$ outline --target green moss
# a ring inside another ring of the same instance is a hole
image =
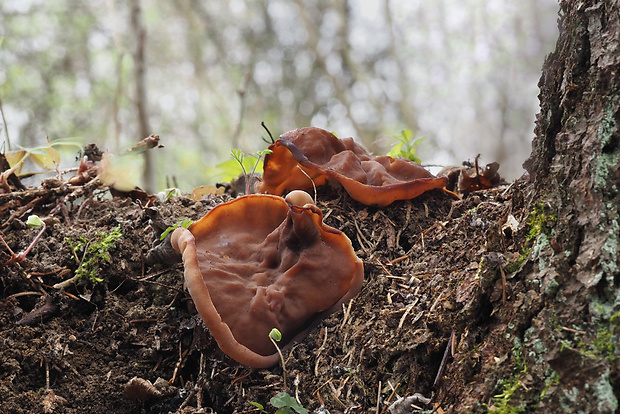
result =
[[[76,257],[82,254],[79,266],[75,271],[75,275],[82,280],[89,280],[93,282],[101,282],[104,280],[97,276],[100,264],[104,261],[110,262],[109,250],[116,247],[115,241],[123,236],[120,230],[120,226],[117,226],[108,233],[102,232],[96,233],[95,237],[91,240],[82,237],[75,243],[69,238],[66,239],[73,251]]]
[[[477,272],[475,276],[475,279],[480,279],[482,275],[484,267],[486,263],[486,257],[482,257],[482,258],[479,263],[478,266]]]
[[[527,366],[522,356],[520,345],[516,342],[513,351],[515,361],[514,374],[511,378],[502,380],[498,383],[501,388],[501,392],[493,396],[493,403],[491,407],[486,406],[489,412],[501,414],[513,414],[526,412],[525,408],[515,406],[511,404],[511,400],[514,394],[521,386],[520,377],[527,372]]]
[[[557,215],[545,213],[545,202],[535,204],[528,220],[529,231],[525,238],[525,242],[521,248],[522,254],[514,261],[505,266],[505,270],[510,273],[517,271],[528,257],[532,250],[532,258],[538,258],[540,251],[545,247],[549,245],[549,236],[552,232],[552,228],[557,221]],[[547,265],[543,260],[539,260],[539,268],[543,269]],[[533,248],[529,247],[534,240],[536,243]]]
[[[541,392],[540,397],[541,400],[545,397],[547,393],[552,386],[557,386],[559,383],[559,374],[554,370],[552,370],[552,374],[546,378],[545,382],[545,386]]]
[[[614,350],[615,348],[614,336],[611,331],[610,331],[605,328],[601,328],[597,333],[596,340],[592,344],[598,351],[601,355],[607,358],[611,361],[615,360]]]
[[[513,262],[508,264],[505,268],[506,271],[510,273],[515,272],[518,270],[527,258],[529,254],[530,250],[526,248],[524,245],[522,254]]]
[[[534,240],[543,233],[549,235],[551,229],[557,220],[557,215],[549,215],[545,213],[544,203],[541,202],[534,205],[533,211],[530,214],[528,224],[530,229],[526,238],[527,243]]]

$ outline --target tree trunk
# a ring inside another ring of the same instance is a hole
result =
[[[620,394],[620,359],[617,351],[620,334],[620,275],[619,265],[620,147],[620,1],[591,1],[565,0],[560,3],[559,39],[555,50],[546,60],[539,85],[541,110],[538,116],[531,156],[523,165],[529,173],[532,206],[537,205],[556,222],[549,237],[539,237],[533,249],[538,256],[538,266],[525,276],[526,282],[539,283],[545,293],[538,311],[524,335],[525,356],[543,353],[544,361],[532,361],[530,374],[540,381],[558,382],[552,399],[569,412],[618,412],[618,398]]]
[[[136,44],[133,55],[134,71],[134,75],[136,91],[135,101],[139,131],[139,136],[138,141],[150,135],[151,131],[148,119],[148,111],[146,83],[146,65],[144,52],[145,46],[145,28],[142,21],[142,14],[140,0],[131,0],[131,24],[134,31]],[[145,162],[145,166],[143,174],[143,182],[144,190],[150,193],[155,192],[153,156],[151,151],[144,151]]]

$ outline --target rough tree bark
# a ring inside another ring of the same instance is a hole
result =
[[[620,0],[592,1],[565,0],[560,3],[560,32],[556,49],[546,60],[539,85],[541,110],[538,116],[531,156],[523,165],[529,173],[532,204],[541,203],[549,215],[557,218],[553,235],[537,240],[538,265],[525,278],[531,282],[538,280],[544,293],[529,327],[524,334],[525,356],[535,380],[550,382],[551,372],[555,371],[555,403],[569,412],[618,412],[618,399],[620,395],[620,360],[617,356],[620,328],[619,209],[620,199]]]

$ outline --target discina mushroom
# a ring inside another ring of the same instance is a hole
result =
[[[271,195],[248,195],[217,206],[187,229],[177,228],[172,235],[172,246],[183,254],[185,283],[200,315],[222,351],[241,363],[255,368],[274,366],[280,358],[268,335],[273,327],[281,331],[283,346],[302,338],[316,321],[336,311],[360,291],[363,279],[363,263],[355,254],[350,241],[344,233],[323,223],[323,215],[306,192],[297,191],[289,194],[286,199]]]
[[[273,152],[265,156],[263,179],[259,192],[280,195],[291,190],[312,188],[312,180],[317,187],[329,181],[340,183],[353,199],[367,205],[386,206],[397,200],[411,199],[428,190],[445,187],[448,182],[447,177],[436,177],[418,164],[408,160],[386,156],[373,156],[351,138],[339,139],[331,133],[320,128],[306,127],[285,133],[273,144],[268,148]]]

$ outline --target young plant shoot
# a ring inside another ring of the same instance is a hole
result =
[[[10,253],[11,257],[2,265],[5,266],[14,263],[18,263],[24,260],[26,256],[31,250],[41,237],[46,229],[46,224],[36,215],[30,215],[26,223],[32,227],[41,227],[41,229],[26,249],[19,253],[15,254],[8,245],[2,236],[0,234],[0,239],[3,243]]]
[[[247,160],[245,154],[238,149],[231,150],[231,155],[236,162],[240,165],[245,181],[245,194],[247,195],[253,193],[252,189],[252,185],[255,179],[254,175],[257,168],[260,163],[263,156],[272,152],[271,150],[267,149],[258,152],[253,156],[247,158],[255,158],[256,160],[253,164],[251,172],[250,171],[249,175],[243,162]]]
[[[269,337],[271,341],[275,347],[279,355],[282,364],[283,374],[283,378],[284,390],[288,389],[287,384],[287,374],[285,365],[285,361],[282,353],[277,343],[282,340],[282,336],[281,332],[277,328],[273,328],[269,333]]]

